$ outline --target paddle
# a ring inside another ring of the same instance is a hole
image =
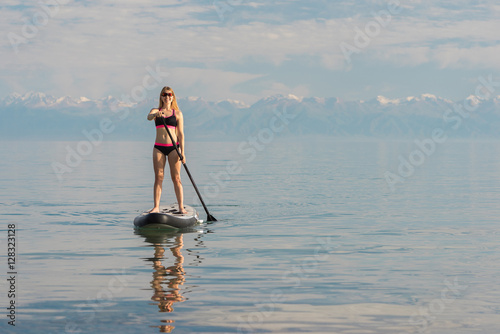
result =
[[[187,164],[183,161],[183,157],[180,152],[177,145],[172,136],[169,130],[164,118],[162,118],[163,123],[167,132],[176,151],[183,165],[198,196],[202,204],[204,209],[207,214],[207,221],[217,221],[217,219],[210,214],[206,206],[196,185],[187,166]]]

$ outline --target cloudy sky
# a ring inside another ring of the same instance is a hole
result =
[[[153,86],[153,81],[143,82],[152,69],[160,69],[163,85],[169,85],[181,96],[199,96],[209,100],[233,99],[251,103],[263,97],[276,94],[294,94],[300,96],[337,97],[348,100],[373,98],[382,95],[393,98],[431,93],[457,101],[473,94],[480,76],[497,75],[500,69],[500,4],[495,0],[384,0],[341,1],[313,0],[252,1],[248,0],[97,0],[93,1],[73,0],[3,0],[1,5],[0,80],[0,99],[14,92],[22,94],[33,91],[62,96],[98,98],[128,94],[136,87]],[[157,95],[159,89],[147,88],[148,94]]]

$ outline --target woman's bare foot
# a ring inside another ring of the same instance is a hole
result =
[[[182,214],[187,214],[187,211],[183,208],[185,207],[181,208],[179,205],[179,210],[178,211]]]
[[[152,208],[152,209],[147,212],[149,213],[159,213],[159,208]]]

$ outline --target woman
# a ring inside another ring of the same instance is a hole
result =
[[[180,176],[181,161],[168,134],[164,124],[166,124],[184,159],[185,163],[183,120],[183,116],[177,104],[175,94],[170,87],[163,87],[160,96],[159,103],[159,107],[151,110],[147,117],[148,121],[155,120],[156,128],[156,139],[153,151],[153,163],[155,175],[154,192],[154,206],[149,212],[159,212],[160,206],[160,201],[164,176],[164,171],[167,159],[169,164],[171,179],[172,179],[180,213],[187,213],[183,205],[183,189]]]

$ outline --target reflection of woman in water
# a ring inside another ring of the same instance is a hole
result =
[[[161,244],[156,243],[154,244],[155,252],[153,262],[153,266],[155,270],[153,273],[153,280],[151,284],[154,290],[154,294],[151,299],[157,302],[160,312],[173,312],[173,304],[176,302],[182,302],[186,299],[181,295],[180,286],[184,284],[185,279],[184,277],[185,273],[183,268],[184,258],[180,251],[183,245],[183,236],[182,234],[175,237],[175,247],[170,248],[172,254],[175,258],[174,265],[167,267],[163,266],[161,261],[164,259],[165,250]],[[170,333],[175,327],[171,325],[160,326],[160,332]],[[163,282],[168,282],[168,287],[165,291],[162,286]],[[163,320],[163,322],[169,323],[173,323],[173,320]]]

